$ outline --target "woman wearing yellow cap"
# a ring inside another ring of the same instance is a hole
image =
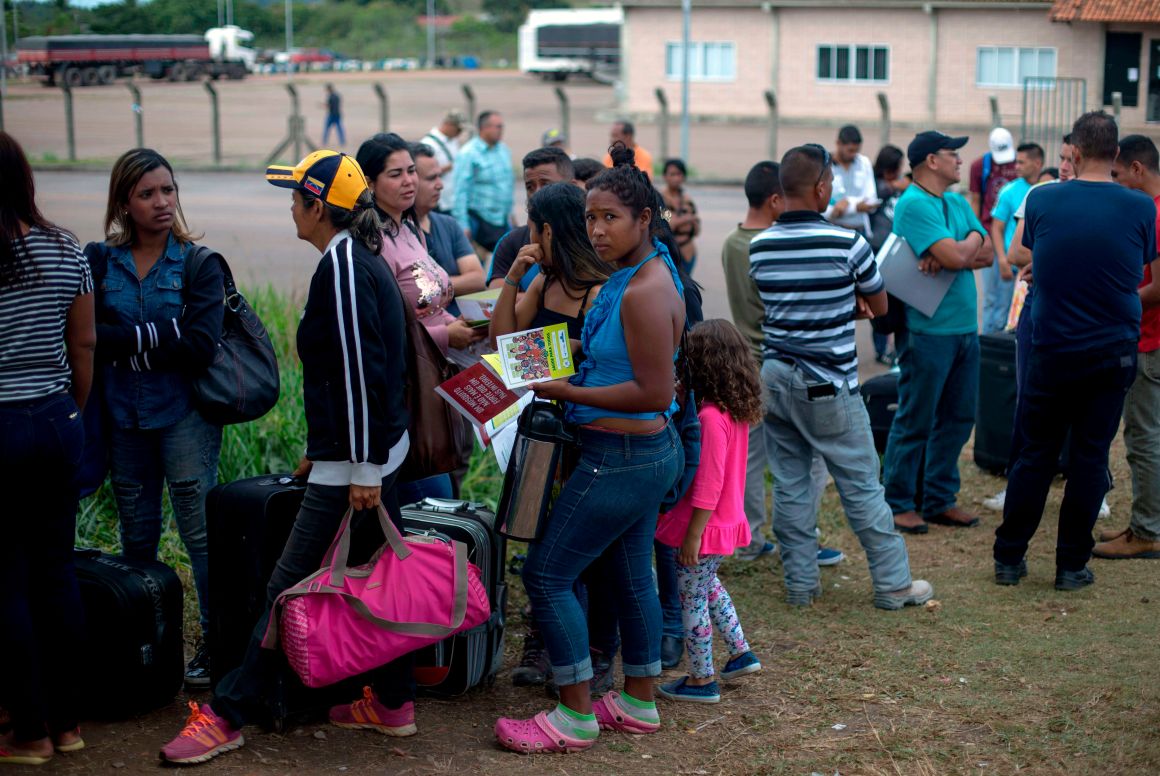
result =
[[[210,704],[190,703],[192,713],[181,733],[161,750],[161,759],[174,764],[197,764],[244,745],[240,728],[261,712],[264,701],[276,692],[267,683],[285,664],[276,652],[260,648],[275,596],[318,569],[347,509],[371,510],[381,504],[401,529],[394,477],[408,450],[408,416],[404,394],[405,336],[403,299],[382,258],[379,225],[363,172],[351,156],[319,150],[293,168],[276,167],[266,170],[269,183],[292,190],[291,212],[298,237],[316,247],[322,254],[313,276],[296,340],[303,371],[303,402],[307,425],[307,456],[297,473],[309,475],[303,503],[268,587],[266,612],[256,625],[242,665],[222,678]],[[407,655],[375,671],[360,700],[331,708],[330,721],[340,727],[368,729],[397,737],[415,734],[413,660]],[[364,562],[374,548],[363,546],[362,557],[350,560]],[[357,543],[360,532],[356,522],[354,534]]]

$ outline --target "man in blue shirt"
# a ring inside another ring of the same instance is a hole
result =
[[[1027,572],[1024,557],[1030,540],[1036,532],[1069,428],[1069,475],[1060,509],[1056,557],[1055,589],[1072,591],[1094,583],[1094,576],[1086,567],[1093,544],[1091,532],[1102,500],[1110,484],[1107,467],[1109,446],[1118,429],[1125,396],[1135,377],[1142,305],[1138,292],[1145,266],[1156,258],[1156,206],[1148,195],[1114,184],[1111,170],[1118,151],[1118,132],[1114,119],[1102,111],[1081,115],[1071,134],[1076,179],[1064,185],[1041,187],[1027,197],[1023,243],[1033,254],[1032,347],[1014,424],[1023,444],[1010,470],[1003,519],[994,543],[995,583],[1014,586]]]
[[[978,382],[977,296],[973,269],[990,266],[993,255],[991,241],[966,199],[948,189],[960,179],[961,158],[957,150],[967,143],[968,137],[951,138],[934,130],[917,134],[907,149],[914,182],[901,196],[895,208],[894,232],[905,238],[927,272],[954,272],[955,278],[932,317],[910,307],[906,309],[908,336],[899,353],[899,407],[889,434],[884,461],[886,498],[894,514],[895,527],[906,533],[927,533],[927,522],[962,527],[977,525],[979,519],[957,507],[960,480],[956,461],[973,428]],[[920,476],[923,495],[921,507],[914,502]]]
[[[1044,164],[1044,150],[1036,143],[1025,143],[1018,147],[1015,165],[1018,177],[1003,186],[991,214],[992,218],[990,233],[995,250],[996,261],[986,272],[990,274],[994,293],[985,296],[982,325],[982,334],[1000,331],[1006,328],[1015,286],[1015,275],[1007,256],[1016,227],[1015,214],[1032,185],[1037,183]]]
[[[496,111],[484,111],[479,115],[477,136],[464,145],[457,157],[453,171],[454,197],[452,213],[467,235],[487,251],[493,251],[497,242],[509,230],[514,200],[514,180],[510,149],[502,141],[504,126],[502,116]]]

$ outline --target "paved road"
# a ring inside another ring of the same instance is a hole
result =
[[[290,216],[290,192],[268,185],[260,173],[184,173],[177,171],[183,209],[195,234],[204,234],[204,242],[225,254],[240,285],[253,287],[269,284],[280,291],[304,296],[317,259],[316,250],[296,238]],[[704,221],[695,279],[703,288],[706,317],[730,317],[720,259],[720,247],[728,233],[744,215],[746,203],[740,187],[698,187],[690,190]],[[37,173],[38,200],[47,217],[69,228],[84,242],[101,238],[108,179],[105,172],[60,172],[42,171]],[[859,346],[863,377],[883,371],[873,363],[868,324],[859,322]]]

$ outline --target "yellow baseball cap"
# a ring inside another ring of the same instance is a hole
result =
[[[319,150],[308,155],[294,167],[280,166],[269,166],[266,171],[266,180],[274,186],[299,190],[336,207],[353,211],[359,198],[368,188],[365,175],[354,157],[331,150]]]

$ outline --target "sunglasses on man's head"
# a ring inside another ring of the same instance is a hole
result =
[[[815,182],[815,186],[822,181],[826,171],[830,166],[832,162],[830,154],[826,148],[819,144],[815,143],[807,143],[803,147],[818,151],[822,156],[822,163],[817,180]]]

